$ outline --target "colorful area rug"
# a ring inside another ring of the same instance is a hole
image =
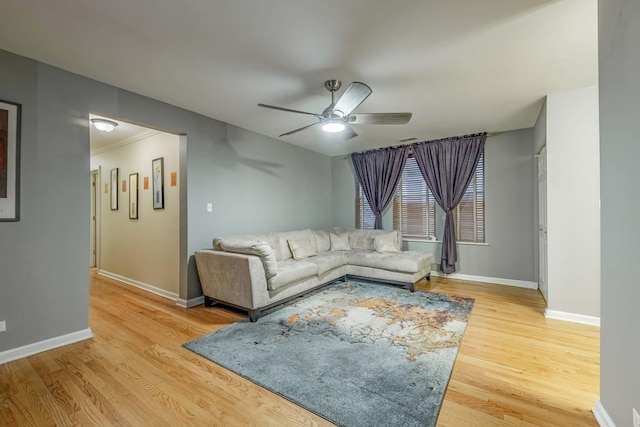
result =
[[[345,283],[337,283],[271,312],[255,323],[239,322],[185,344],[186,348],[280,395],[336,424],[344,426],[435,426],[439,411],[474,300],[428,292],[411,292],[395,286],[353,280]]]

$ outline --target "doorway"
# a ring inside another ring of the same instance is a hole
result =
[[[91,176],[91,235],[90,254],[91,266],[99,268],[97,274],[146,290],[176,301],[179,296],[181,280],[181,234],[182,197],[180,173],[181,155],[179,135],[164,132],[108,117],[90,115],[91,119],[107,120],[115,125],[111,132],[102,132],[92,127],[90,133],[90,170],[97,173]],[[158,164],[158,179],[153,178]]]

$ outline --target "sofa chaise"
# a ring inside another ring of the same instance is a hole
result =
[[[341,278],[356,277],[403,285],[414,292],[416,281],[429,277],[434,258],[432,254],[416,251],[401,251],[402,237],[398,231],[364,230],[333,227],[319,230],[306,230],[214,238],[212,249],[200,250],[195,253],[195,260],[207,307],[219,302],[248,311],[252,323],[260,318],[261,311]]]

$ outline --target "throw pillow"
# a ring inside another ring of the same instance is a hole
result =
[[[326,229],[322,229],[320,230],[314,230],[313,233],[315,237],[316,241],[317,253],[326,252],[330,250],[330,232]]]
[[[388,233],[373,235],[372,237],[374,241],[375,250],[378,252],[399,252],[400,248],[398,247],[397,232],[393,231]]]
[[[243,254],[259,256],[264,267],[266,278],[269,279],[277,275],[277,263],[276,258],[270,245],[264,241],[231,241],[219,240],[219,244],[223,251]]]
[[[293,258],[297,260],[311,257],[317,255],[314,245],[307,238],[301,238],[303,239],[288,240],[288,244]]]
[[[331,233],[329,237],[330,237],[330,250],[333,251],[352,250],[349,242],[349,238],[348,234],[337,234]]]

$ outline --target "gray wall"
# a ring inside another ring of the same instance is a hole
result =
[[[632,426],[632,406],[640,411],[640,308],[640,284],[637,265],[640,258],[640,199],[636,190],[640,160],[640,52],[637,47],[640,36],[640,4],[637,0],[599,1],[599,64],[600,116],[601,230],[601,402],[617,426]]]
[[[547,139],[546,152],[547,190],[546,205],[547,221],[548,315],[554,316],[558,313],[570,313],[600,318],[600,208],[598,87],[592,86],[583,88],[549,94],[547,98]]]
[[[534,221],[534,161],[532,149],[533,128],[502,133],[488,138],[485,148],[486,226],[486,241],[489,245],[466,245],[462,244],[458,246],[459,258],[458,273],[470,275],[535,282],[536,278],[534,244],[535,233],[531,226]],[[333,217],[334,225],[353,227],[355,219],[355,188],[351,162],[349,158],[342,156],[332,158],[333,188]],[[433,252],[439,261],[441,249],[440,243],[410,241],[405,243],[405,249]],[[392,207],[388,206],[384,216],[384,229],[392,228]],[[437,225],[437,234],[440,239],[444,228],[443,214],[440,210]]]
[[[192,261],[187,283],[187,261],[196,249],[211,246],[211,239],[217,235],[328,226],[331,222],[331,161],[328,157],[302,149],[166,104],[107,85],[0,50],[0,99],[22,103],[21,222],[0,224],[0,320],[6,320],[8,332],[0,333],[0,351],[16,348],[46,339],[86,329],[88,325],[89,170],[89,113],[101,114],[169,132],[187,135],[181,137],[181,163],[179,184],[187,202],[181,205],[181,266],[180,298],[193,298],[201,294]],[[206,202],[214,203],[213,213],[206,213]]]
[[[73,91],[64,91],[58,83],[66,83],[64,78],[51,82],[36,62],[0,51],[0,99],[22,104],[21,164],[20,190],[21,196],[20,222],[11,223],[0,222],[0,320],[6,320],[7,331],[0,334],[0,351],[6,350],[61,335],[86,329],[88,320],[89,204],[89,131],[87,126],[77,126],[76,109],[58,108],[62,104],[72,104],[82,109],[87,108],[82,92],[83,86]]]

